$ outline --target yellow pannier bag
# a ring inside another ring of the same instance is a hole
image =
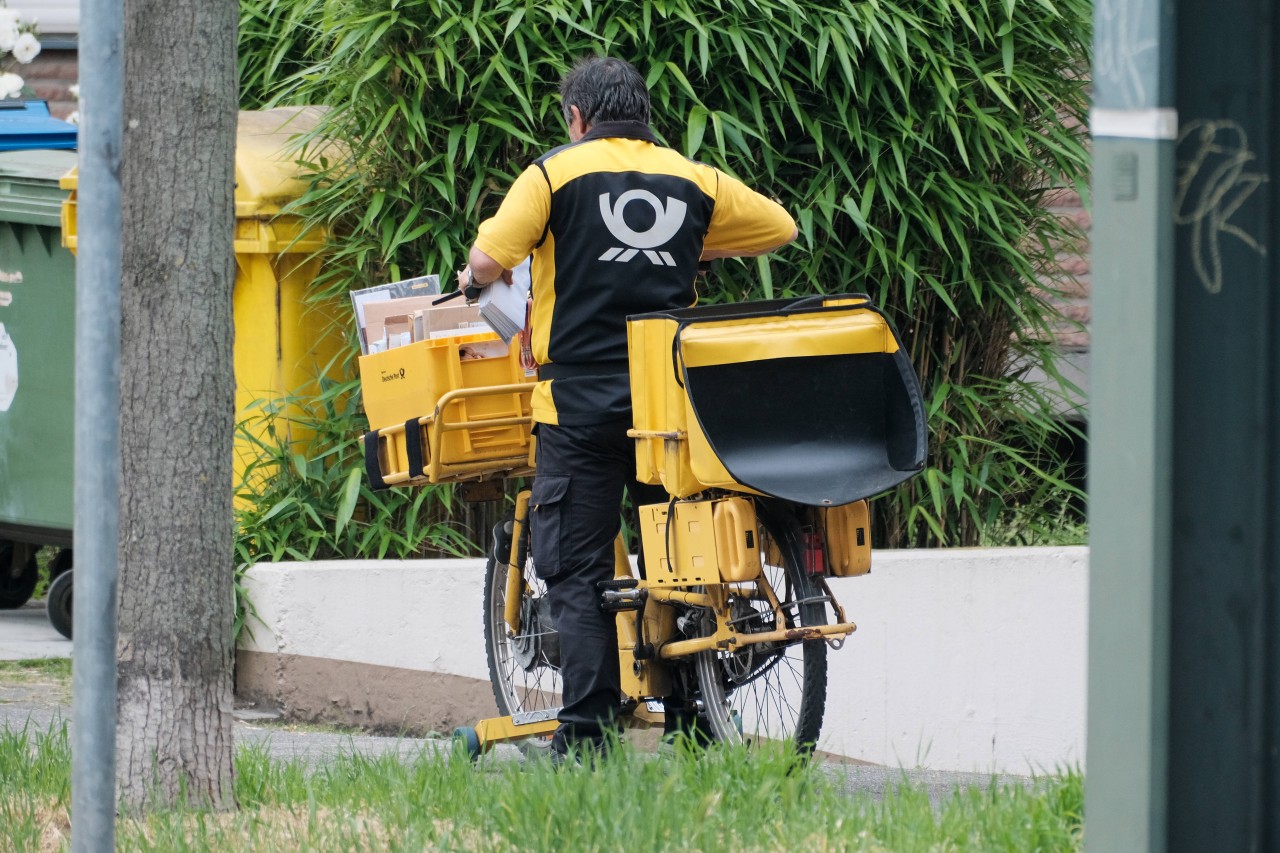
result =
[[[816,506],[839,506],[882,492],[922,470],[926,451],[924,412],[917,378],[888,321],[863,295],[841,295],[698,307],[630,317],[627,325],[638,479],[663,486],[679,499],[713,487],[767,495]]]

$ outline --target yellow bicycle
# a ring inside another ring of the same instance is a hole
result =
[[[628,333],[638,480],[665,486],[670,502],[637,508],[645,571],[635,568],[620,536],[615,545],[615,577],[600,589],[601,607],[617,615],[623,722],[638,726],[662,725],[661,696],[692,696],[707,729],[720,741],[790,740],[806,751],[819,741],[826,700],[828,647],[838,648],[854,630],[827,579],[865,574],[871,568],[868,498],[906,480],[923,468],[926,448],[924,414],[916,376],[886,318],[863,295],[840,295],[690,308],[629,318]],[[510,515],[494,529],[485,575],[483,624],[489,671],[499,715],[455,732],[474,756],[499,742],[549,734],[557,725],[561,639],[549,615],[546,591],[529,558],[528,490],[520,492]],[[433,413],[365,436],[371,474],[385,482],[487,481],[532,473],[530,443],[505,456],[462,448],[455,433],[487,436],[528,423],[527,404],[477,417],[477,400],[509,397],[528,384],[457,387],[440,397]]]

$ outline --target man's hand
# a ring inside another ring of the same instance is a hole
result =
[[[473,301],[478,298],[481,290],[499,280],[511,285],[513,279],[512,270],[501,270],[498,278],[493,281],[481,281],[476,278],[470,264],[459,271],[457,279],[458,290],[462,292],[467,301]]]

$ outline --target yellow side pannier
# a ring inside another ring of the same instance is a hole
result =
[[[638,479],[663,486],[680,499],[712,487],[764,494],[815,506],[839,506],[873,495],[907,479],[923,468],[926,450],[924,411],[916,376],[886,318],[863,295],[842,295],[698,307],[629,317],[628,340]]]

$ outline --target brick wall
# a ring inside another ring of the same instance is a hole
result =
[[[35,98],[47,101],[52,115],[64,119],[78,108],[68,88],[78,81],[77,51],[73,50],[59,50],[46,48],[28,65],[19,65],[14,69],[24,80],[26,84],[34,93]]]
[[[1083,325],[1082,329],[1069,327],[1060,329],[1056,337],[1063,350],[1069,352],[1088,351],[1090,342],[1089,325],[1091,318],[1089,300],[1091,289],[1091,267],[1088,235],[1092,217],[1084,207],[1080,195],[1073,190],[1060,190],[1050,196],[1046,202],[1050,211],[1069,220],[1080,230],[1079,242],[1063,246],[1057,255],[1058,273],[1054,275],[1055,286],[1060,292],[1057,297],[1067,318]]]

